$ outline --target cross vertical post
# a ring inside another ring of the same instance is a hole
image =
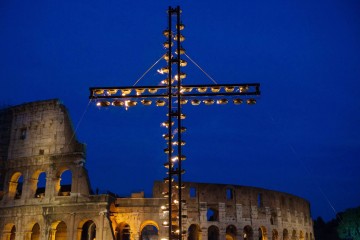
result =
[[[140,102],[145,106],[150,106],[154,100],[157,107],[167,106],[168,108],[166,121],[162,123],[163,127],[167,128],[167,133],[162,135],[167,143],[167,147],[163,150],[167,155],[167,161],[164,165],[167,169],[167,175],[164,179],[164,188],[163,195],[167,200],[167,204],[160,207],[168,219],[163,222],[163,226],[168,228],[168,240],[182,240],[187,231],[183,229],[184,221],[187,217],[183,212],[183,208],[185,204],[182,194],[183,184],[182,175],[185,171],[182,167],[182,163],[186,158],[182,152],[182,147],[185,143],[182,138],[182,134],[187,129],[182,125],[182,121],[186,116],[182,112],[182,105],[187,104],[189,101],[194,107],[201,104],[208,105],[218,104],[223,105],[231,101],[236,105],[240,105],[244,102],[251,105],[256,103],[255,97],[260,95],[260,83],[254,83],[221,84],[199,85],[184,85],[183,81],[186,77],[185,73],[181,72],[181,68],[186,66],[187,62],[183,59],[181,59],[181,55],[186,55],[184,50],[180,44],[186,39],[181,33],[185,26],[181,22],[181,10],[179,6],[175,8],[168,7],[168,27],[163,33],[166,38],[166,42],[163,45],[168,51],[162,56],[167,63],[167,66],[157,71],[162,74],[167,74],[167,78],[160,83],[164,84],[160,86],[144,86],[90,87],[90,99],[96,101],[96,105],[100,107],[108,107],[112,106],[123,107],[126,109],[136,106]],[[173,21],[173,15],[177,18],[174,25]]]

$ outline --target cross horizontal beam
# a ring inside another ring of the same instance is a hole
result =
[[[233,96],[256,96],[260,95],[260,83],[246,83],[244,84],[223,84],[201,85],[182,85],[180,88],[180,94],[182,98],[191,97],[210,97]],[[91,87],[89,99],[133,99],[156,98],[169,98],[169,86],[141,86],[135,87]],[[171,94],[173,96],[177,96],[176,91]],[[171,87],[176,90],[178,87],[176,86]]]

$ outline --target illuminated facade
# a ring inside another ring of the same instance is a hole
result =
[[[111,240],[159,240],[167,236],[167,229],[161,225],[166,217],[160,207],[167,203],[162,194],[166,187],[163,182],[154,182],[153,198],[144,198],[143,193],[134,193],[128,198],[117,198],[109,194],[93,194],[90,187],[87,171],[84,167],[85,161],[85,146],[77,141],[66,109],[57,99],[29,103],[1,110],[0,119],[0,240],[61,240],[65,239],[72,240]],[[184,239],[193,240],[255,240],[259,239],[264,240],[312,240],[314,236],[309,204],[306,200],[289,194],[258,188],[232,185],[197,183],[184,183],[183,198],[186,202],[184,208],[183,228],[187,230]],[[62,178],[64,174],[71,176],[71,183],[63,183]]]

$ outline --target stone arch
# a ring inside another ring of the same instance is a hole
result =
[[[12,174],[10,178],[8,192],[9,199],[20,199],[22,194],[22,190],[23,182],[20,180],[23,180],[23,176],[21,172],[16,172]]]
[[[4,227],[2,239],[7,240],[15,240],[16,234],[16,228],[14,223],[9,223],[4,226]]]
[[[279,235],[277,230],[275,229],[273,229],[272,232],[272,240],[279,240]]]
[[[258,232],[259,238],[257,239],[262,240],[268,240],[267,234],[267,230],[266,227],[262,226],[260,228],[259,226]]]
[[[115,239],[118,240],[130,240],[131,238],[131,232],[130,225],[125,222],[121,222],[123,223],[118,224],[115,229]]]
[[[16,229],[15,224],[11,229],[10,233],[10,237],[9,240],[15,240],[16,236]]]
[[[219,221],[219,216],[218,209],[217,209],[214,207],[208,207],[207,212],[207,221]]]
[[[37,198],[42,198],[45,196],[46,186],[46,178],[47,176],[45,171],[41,170],[36,170],[38,171],[35,171],[29,183],[29,188],[31,192],[31,196]]]
[[[217,226],[213,225],[211,225],[208,229],[208,240],[219,240],[219,228]]]
[[[291,240],[297,240],[297,237],[296,230],[294,230],[292,231]]]
[[[158,239],[159,233],[158,235],[159,230],[159,226],[156,222],[151,220],[147,220],[142,223],[140,227],[140,240],[158,240]]]
[[[188,229],[188,238],[186,239],[191,240],[201,240],[201,229],[199,225],[197,224],[191,224]]]
[[[304,237],[304,235],[302,231],[300,231],[299,234],[299,240],[305,240]]]
[[[32,228],[31,231],[31,236],[30,240],[40,240],[40,225],[37,223],[35,223]]]
[[[305,238],[305,240],[309,240],[309,235],[306,231]]]
[[[67,240],[67,234],[68,236],[67,230],[67,226],[65,222],[63,221],[56,221],[51,224],[49,236],[50,236],[49,238],[53,240]]]
[[[236,240],[237,232],[237,228],[233,225],[229,225],[228,227],[227,225],[226,232],[226,240]]]
[[[283,240],[289,240],[289,234],[287,229],[284,229],[283,232]]]
[[[313,235],[314,234],[310,233],[310,240],[313,240]]]
[[[253,230],[251,226],[248,225],[244,227],[243,232],[243,239],[246,240],[253,240]]]
[[[96,238],[96,225],[94,221],[86,219],[88,220],[81,221],[78,228],[78,239],[81,240],[92,240]]]
[[[72,187],[72,181],[73,183],[72,174],[73,176],[71,169],[67,167],[61,167],[58,172],[57,175],[56,192],[57,192],[59,196],[70,196],[71,191]]]

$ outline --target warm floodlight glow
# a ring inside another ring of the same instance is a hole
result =
[[[247,92],[249,88],[248,86],[241,86],[240,85],[239,90],[242,94],[242,92]]]
[[[185,104],[189,101],[186,99],[181,99],[180,102],[180,104],[184,105]]]
[[[169,126],[169,121],[166,121],[162,123],[161,126],[168,128]],[[174,121],[171,121],[171,126],[175,125],[174,124]]]
[[[128,101],[127,102],[127,106],[132,107],[132,106],[136,106],[137,105],[137,101],[134,101],[130,100]]]
[[[113,101],[112,105],[115,106],[124,106],[124,102],[122,101],[116,100],[114,101]]]
[[[161,74],[169,73],[169,68],[167,67],[163,67],[165,68],[158,69],[157,72]]]
[[[152,101],[151,100],[147,100],[143,99],[142,101],[141,99],[141,103],[146,106],[147,106],[151,105]]]
[[[185,49],[181,48],[180,49],[180,55],[186,54],[185,53]],[[175,51],[175,54],[179,55],[177,48]]]
[[[185,26],[185,25],[181,23],[177,25],[176,24],[176,28],[180,30],[184,30]]]
[[[198,92],[203,93],[207,91],[207,87],[198,87],[197,90]]]
[[[215,101],[212,99],[205,99],[207,100],[203,100],[204,104],[206,105],[210,105],[214,104]]]
[[[226,88],[225,86],[225,91],[229,93],[234,91],[235,87],[231,86],[227,86]]]
[[[168,177],[164,178],[165,183],[168,183],[169,181],[173,182],[174,180],[174,178],[173,178]]]
[[[164,153],[169,154],[170,150],[169,148],[165,148],[164,151]],[[171,153],[173,153],[174,149],[171,149]]]
[[[218,101],[217,99],[217,104],[227,104],[228,102],[228,100],[226,99],[219,99]]]
[[[219,92],[221,88],[222,87],[211,87],[211,91],[215,93]]]
[[[233,99],[233,103],[236,104],[242,104],[243,102],[243,100],[241,99]]]
[[[104,94],[104,90],[102,89],[96,89],[98,90],[94,90],[95,94],[99,95]]]
[[[110,106],[110,102],[108,101],[100,101],[96,103],[97,106],[102,107],[106,107]]]
[[[144,94],[145,88],[137,88],[139,89],[135,89],[136,93],[136,95],[141,95],[143,92]]]
[[[194,99],[192,101],[191,99],[191,104],[195,106],[200,104],[202,102],[200,100]]]
[[[184,60],[180,60],[180,66],[183,67],[187,66],[187,62]]]
[[[165,106],[166,102],[163,100],[157,100],[156,102],[156,106]]]
[[[256,100],[254,99],[247,99],[247,104],[251,105],[256,104]]]
[[[184,36],[180,34],[180,38],[179,36],[180,43],[181,42],[185,41],[185,37]],[[174,38],[175,42],[176,41],[178,40],[178,36],[177,34]]]
[[[112,96],[110,95],[115,95],[116,94],[118,90],[116,89],[108,89],[107,91],[107,95]]]
[[[185,127],[181,127],[180,130],[181,133],[183,133],[188,129]]]
[[[187,73],[182,73],[175,75],[174,78],[176,81],[179,80],[179,75],[180,77],[180,79],[185,79],[187,75],[185,74]]]
[[[167,85],[168,85],[168,79],[165,79],[161,81],[162,84]],[[174,79],[171,79],[171,84],[175,83],[174,82]]]
[[[169,48],[170,47],[170,43],[168,42],[164,42],[163,44],[164,48]],[[173,42],[171,42],[171,48],[173,46]]]
[[[165,140],[169,140],[169,134],[164,134],[162,135]],[[174,135],[171,135],[171,139],[175,138],[174,137]]]
[[[179,142],[178,141],[174,141],[173,143],[172,141],[172,144],[177,146],[178,144],[179,146]],[[186,144],[185,141],[181,141],[181,146],[184,146]]]
[[[164,36],[167,37],[171,34],[170,30],[166,29],[168,30],[164,30],[163,33]]]
[[[123,96],[129,95],[131,93],[131,89],[121,89],[122,95]]]
[[[193,89],[192,87],[182,87],[181,90],[182,91],[186,93],[190,93]]]
[[[150,88],[149,87],[148,92],[153,94],[157,92],[157,89],[155,88]]]

